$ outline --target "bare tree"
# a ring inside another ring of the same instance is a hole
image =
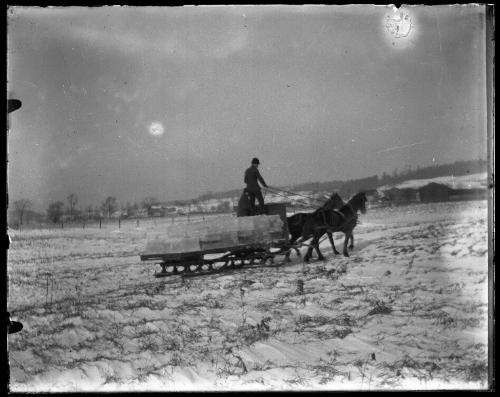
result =
[[[32,205],[31,201],[27,199],[22,199],[18,200],[13,203],[16,216],[17,216],[19,225],[23,225],[23,217],[25,213]]]
[[[148,215],[151,215],[152,209],[151,211],[152,206],[158,204],[158,200],[156,198],[152,197],[146,197],[142,202],[142,208],[147,209]]]
[[[54,223],[58,223],[61,219],[63,214],[64,203],[60,201],[58,201],[50,204],[47,210],[47,215],[50,220]]]
[[[90,220],[93,215],[94,211],[92,205],[89,205],[86,210],[87,214],[87,220]]]
[[[117,201],[116,197],[108,196],[102,204],[101,206],[103,211],[107,215],[108,219],[114,211],[115,213],[117,206]]]
[[[78,199],[76,195],[73,193],[71,193],[67,198],[69,206],[69,211],[70,219],[73,219],[74,211],[74,209],[77,203],[78,203]]]

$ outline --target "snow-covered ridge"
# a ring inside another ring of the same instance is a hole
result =
[[[445,176],[427,179],[416,179],[408,180],[396,185],[385,185],[378,188],[377,190],[381,191],[388,190],[392,188],[399,188],[397,189],[409,188],[418,189],[430,183],[436,183],[445,185],[453,189],[478,189],[487,188],[487,172],[483,172],[481,173],[472,174],[461,176]]]

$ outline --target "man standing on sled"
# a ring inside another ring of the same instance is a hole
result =
[[[261,216],[264,212],[264,199],[258,182],[260,182],[264,187],[268,187],[266,183],[259,172],[258,167],[260,163],[258,158],[253,158],[250,166],[245,172],[244,181],[247,185],[246,190],[248,193],[250,201],[251,212],[250,215],[256,215],[255,200],[257,199],[259,203],[259,213]]]

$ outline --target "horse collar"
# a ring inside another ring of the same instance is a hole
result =
[[[336,209],[334,209],[333,212],[338,214],[345,219],[346,219],[346,216],[340,211]]]

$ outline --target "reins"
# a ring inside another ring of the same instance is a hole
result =
[[[267,186],[267,189],[272,190],[275,192],[273,193],[286,198],[287,198],[291,195],[302,197],[307,199],[311,201],[315,201],[322,204],[327,203],[328,199],[325,201],[321,199],[318,199],[312,196],[308,196],[294,192],[289,191],[270,186]],[[310,202],[306,202],[302,201],[303,202],[299,202],[300,204],[309,205],[310,205]],[[286,193],[287,194],[282,194],[282,193]]]

